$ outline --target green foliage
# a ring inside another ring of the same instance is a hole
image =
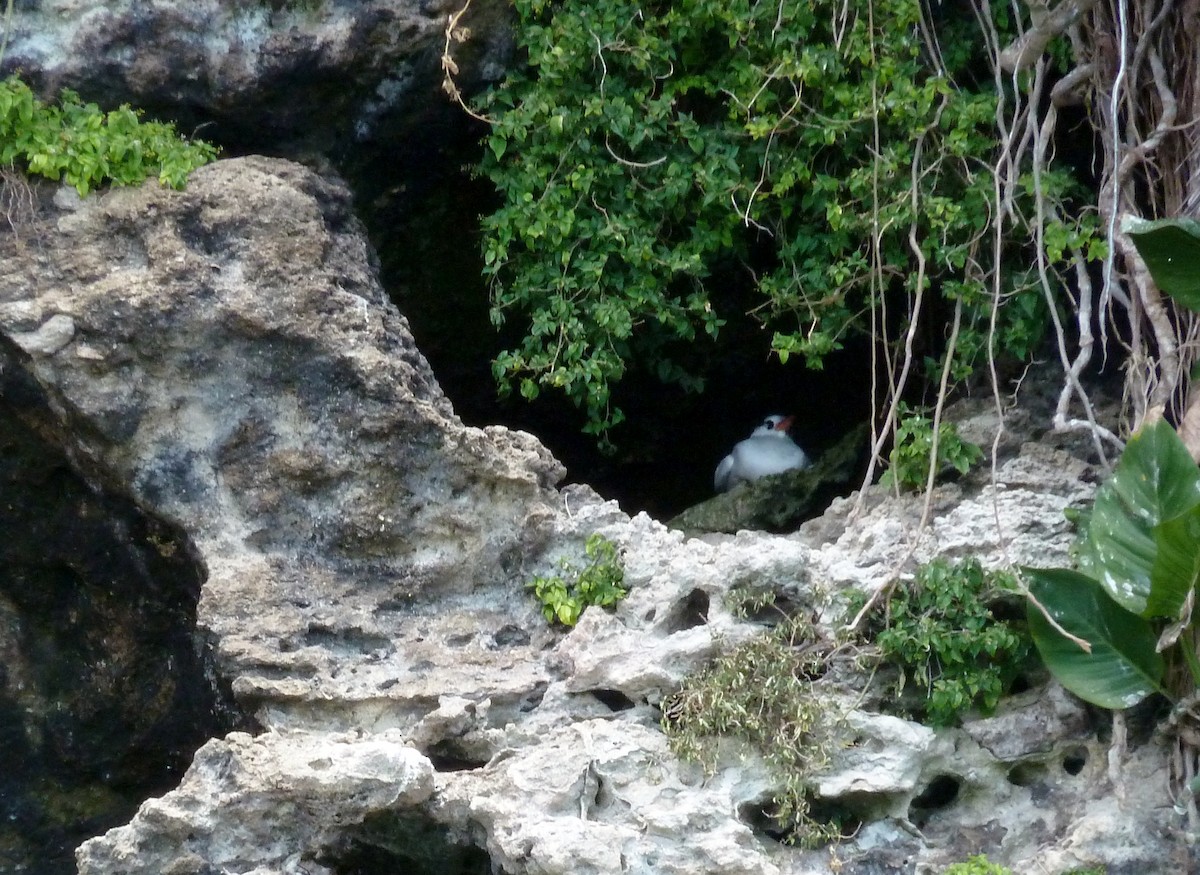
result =
[[[920,567],[912,583],[898,587],[888,602],[888,625],[876,635],[876,641],[885,659],[897,662],[903,670],[901,688],[910,680],[926,692],[925,719],[934,726],[954,725],[964,713],[977,707],[986,713],[992,711],[1015,676],[1031,645],[1027,632],[1010,622],[996,619],[989,606],[999,595],[1015,592],[1016,584],[1011,574],[985,571],[976,559],[954,564],[939,559]]]
[[[585,542],[586,564],[580,569],[565,558],[559,561],[561,574],[545,577],[538,577],[526,584],[527,588],[531,588],[542,605],[542,612],[548,622],[558,622],[566,626],[575,626],[584,609],[592,604],[608,608],[627,596],[627,590],[622,586],[624,574],[616,545],[599,534],[592,534]]]
[[[1101,486],[1081,536],[1078,552],[1080,570],[1024,568],[1035,603],[1028,606],[1029,625],[1041,656],[1054,676],[1068,689],[1088,701],[1107,708],[1127,708],[1158,692],[1173,697],[1184,695],[1200,684],[1200,661],[1197,657],[1198,630],[1193,613],[1196,586],[1200,578],[1200,472],[1171,426],[1162,420],[1144,427],[1128,443],[1110,479]],[[1088,643],[1086,649],[1062,632]],[[1042,610],[1062,628],[1055,628]]]
[[[1181,304],[1194,312],[1200,312],[1200,222],[1186,217],[1153,221],[1130,219],[1122,229],[1130,236],[1160,289]]]
[[[923,489],[926,484],[933,454],[933,422],[929,417],[911,410],[901,402],[898,412],[898,423],[895,430],[893,448],[889,457],[889,466],[881,481],[887,487],[901,486],[914,489]],[[963,440],[952,422],[943,421],[939,423],[937,460],[940,467],[950,466],[963,474],[984,455],[976,444]]]
[[[1040,609],[1031,606],[1028,612],[1030,630],[1042,659],[1063,686],[1085,699],[1103,707],[1119,709],[1131,706],[1162,689],[1164,662],[1156,647],[1158,636],[1150,622],[1124,608],[1110,597],[1094,578],[1068,569],[1026,569],[1031,595],[1067,632],[1088,643],[1086,652],[1078,643],[1064,636],[1050,624]]]
[[[772,815],[793,841],[808,846],[837,837],[837,825],[812,820],[806,791],[809,781],[827,764],[836,744],[838,717],[813,684],[823,671],[824,652],[814,645],[812,629],[804,619],[796,616],[720,655],[710,666],[685,680],[683,686],[664,702],[662,724],[675,755],[700,762],[709,772],[716,768],[721,739],[737,739],[762,755],[781,788],[773,799]]]
[[[1007,867],[991,862],[986,855],[981,854],[970,858],[963,862],[953,864],[942,871],[942,875],[1014,875],[1013,870]],[[1103,866],[1073,869],[1063,873],[1063,875],[1106,875],[1106,870]]]
[[[769,608],[776,609],[778,598],[777,593],[769,587],[752,587],[744,585],[736,585],[728,590],[724,601],[727,607],[733,615],[741,619],[748,619]],[[779,616],[784,616],[781,609]]]
[[[986,855],[978,855],[960,863],[955,863],[943,870],[943,875],[1013,875],[1012,870],[1004,866],[990,862]]]
[[[501,387],[531,399],[547,388],[563,392],[588,413],[590,431],[601,435],[623,418],[610,393],[633,361],[692,391],[704,387],[701,373],[680,361],[745,310],[774,329],[772,347],[782,361],[799,356],[814,369],[853,332],[869,329],[869,312],[890,300],[890,314],[910,312],[914,296],[932,291],[965,309],[953,374],[969,374],[995,309],[998,348],[1026,357],[1041,336],[1047,310],[1029,271],[1010,272],[995,263],[986,238],[997,209],[986,163],[997,148],[993,83],[972,78],[987,62],[972,16],[936,13],[922,20],[923,4],[900,0],[847,5],[841,0],[792,0],[756,4],[704,0],[648,5],[627,0],[515,0],[519,43],[529,59],[479,106],[494,120],[480,168],[502,195],[502,206],[484,220],[483,263],[492,283],[493,321],[518,318],[527,324],[525,338],[493,362]],[[1032,184],[1011,210],[1013,250],[1027,266]],[[719,312],[712,283],[738,265],[751,294],[732,297],[728,312]],[[1093,238],[1094,222],[1061,222],[1048,229],[1048,245]],[[1075,184],[1063,173],[1046,172],[1041,183],[1054,214]],[[926,38],[934,29],[943,56],[929,57]],[[990,277],[1002,274],[996,301]]]
[[[76,93],[63,89],[58,105],[48,105],[39,100],[25,83],[14,75],[0,83],[0,165],[19,165],[32,174],[55,180],[63,179],[83,196],[106,181],[118,185],[137,185],[153,174],[164,185],[182,189],[190,172],[215,158],[216,147],[199,140],[189,141],[177,135],[172,124],[142,121],[127,105],[106,113],[93,103],[83,103]]]

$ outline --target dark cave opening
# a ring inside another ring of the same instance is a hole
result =
[[[263,129],[246,122],[247,108],[218,117],[184,107],[182,126],[221,144],[225,157],[262,152],[299,160],[327,173],[332,168],[346,180],[379,261],[381,284],[408,320],[418,346],[462,421],[471,426],[498,424],[534,433],[567,468],[567,482],[586,483],[630,513],[644,511],[664,521],[713,495],[713,472],[720,459],[770,413],[795,414],[794,438],[815,459],[874,414],[873,349],[868,338],[843,337],[844,348],[830,355],[821,371],[808,370],[798,358],[783,365],[770,350],[771,333],[750,311],[758,305],[751,271],[736,263],[715,266],[710,282],[714,303],[728,321],[717,340],[702,338],[679,352],[706,384],[698,395],[659,381],[650,365],[632,362],[612,398],[628,417],[611,435],[616,451],[603,453],[594,437],[581,432],[587,418],[565,398],[548,389],[532,403],[517,395],[501,399],[491,370],[494,357],[517,344],[525,329],[516,313],[499,332],[489,318],[489,293],[482,269],[480,218],[499,204],[490,182],[473,173],[487,129],[439,92],[440,70],[429,57],[410,70],[407,95],[396,105],[383,105],[367,92],[336,103],[342,109],[298,138],[290,125]],[[918,357],[936,355],[947,331],[948,311],[931,303],[919,339]],[[928,383],[920,374],[911,381],[910,404],[928,400]]]
[[[567,481],[586,483],[630,513],[645,511],[664,521],[713,495],[712,473],[722,457],[769,413],[797,415],[793,435],[810,456],[818,458],[855,427],[869,420],[875,407],[871,375],[873,350],[868,339],[844,338],[845,349],[831,355],[822,371],[807,370],[799,359],[784,365],[770,351],[771,333],[750,312],[756,305],[751,271],[735,263],[716,267],[711,282],[715,303],[728,321],[717,340],[702,338],[680,352],[706,384],[704,393],[693,394],[659,381],[649,366],[633,362],[612,398],[628,417],[612,434],[615,452],[602,453],[594,437],[584,434],[585,414],[551,390],[534,401],[500,397],[490,366],[498,353],[515,345],[525,330],[516,314],[499,333],[491,324],[480,247],[480,218],[499,204],[490,182],[473,174],[487,126],[470,117],[440,91],[441,70],[434,55],[418,59],[405,74],[404,95],[394,105],[361,82],[347,83],[312,73],[315,93],[331,92],[330,113],[320,124],[309,124],[286,96],[286,89],[266,90],[257,103],[204,110],[185,102],[160,112],[223,147],[225,156],[263,152],[300,160],[327,172],[331,166],[351,185],[357,211],[379,256],[381,283],[408,321],[416,340],[459,416],[470,426],[500,424],[534,433],[567,467]],[[928,309],[918,358],[944,344],[948,315],[934,303]],[[1065,151],[1071,164],[1082,167],[1080,122],[1068,114]],[[923,378],[915,379],[910,403],[928,393]],[[470,93],[486,84],[480,77],[459,83]]]
[[[852,838],[866,821],[853,803],[858,802],[849,796],[845,799],[824,799],[808,793],[805,800],[808,808],[802,823],[781,823],[776,815],[778,808],[777,803],[772,800],[760,800],[743,803],[738,808],[738,818],[760,837],[789,846],[797,841],[810,842],[820,833],[824,835],[817,844],[825,845],[838,840]]]
[[[328,154],[354,190],[359,212],[380,258],[382,283],[409,321],[419,346],[461,418],[470,425],[502,424],[532,432],[567,466],[569,482],[585,482],[632,514],[640,510],[664,520],[713,495],[712,474],[721,458],[768,414],[797,415],[793,436],[815,458],[873,415],[881,389],[872,385],[875,349],[867,338],[843,337],[844,349],[829,356],[822,371],[809,370],[797,359],[783,365],[770,350],[771,332],[750,312],[761,303],[750,267],[734,263],[716,266],[708,282],[715,306],[728,321],[717,340],[699,339],[680,353],[707,386],[699,395],[660,382],[649,367],[633,361],[612,399],[628,416],[612,435],[617,451],[605,455],[592,437],[581,433],[585,415],[550,390],[531,403],[519,397],[499,398],[490,363],[500,351],[515,346],[525,329],[515,314],[498,334],[488,318],[488,291],[482,272],[480,217],[494,210],[500,202],[489,181],[473,174],[487,129],[447,99],[434,99],[373,118],[370,137],[344,140]],[[1094,184],[1095,135],[1078,109],[1067,109],[1056,140],[1056,152],[1086,186]],[[922,320],[914,371],[924,371],[946,345],[953,305],[934,298]],[[932,371],[912,377],[906,396],[911,404],[927,401],[937,378]],[[1016,361],[1001,365],[1001,381],[1021,376]],[[473,81],[475,91],[487,83]]]
[[[85,482],[53,440],[42,397],[16,366],[0,368],[0,532],[0,669],[0,745],[5,765],[0,770],[0,871],[34,871],[48,875],[75,873],[74,849],[83,841],[128,821],[144,799],[175,788],[199,746],[212,737],[247,725],[232,706],[229,691],[214,688],[207,645],[196,634],[196,607],[205,573],[182,530],[145,514],[128,499]]]
[[[176,120],[181,131],[219,143],[227,157],[258,152],[302,160],[328,171],[331,163],[352,186],[357,210],[380,257],[382,283],[409,321],[418,344],[461,418],[470,425],[503,424],[535,433],[568,468],[568,481],[587,483],[631,513],[643,510],[663,520],[712,495],[712,473],[718,461],[768,413],[797,414],[796,439],[816,457],[872,414],[871,344],[852,340],[817,373],[794,361],[782,366],[769,350],[770,334],[749,314],[751,274],[737,264],[716,270],[715,295],[729,321],[718,341],[698,340],[684,355],[699,361],[708,389],[698,396],[659,382],[647,367],[633,366],[613,399],[629,417],[612,435],[618,449],[606,456],[581,429],[585,417],[568,402],[548,391],[533,404],[518,398],[500,399],[491,372],[491,360],[523,333],[517,318],[499,335],[488,320],[488,292],[481,275],[478,217],[497,206],[490,183],[471,174],[487,127],[469,117],[441,91],[440,52],[428,48],[400,67],[351,74],[312,61],[263,79],[252,93],[213,97],[205,83],[184,77],[163,94],[129,95],[120,63],[107,55],[78,86],[86,99],[133,99],[152,116]],[[463,70],[457,83],[469,96],[496,80],[515,53],[512,34],[477,9],[480,33],[455,49]],[[1096,141],[1082,109],[1065,109],[1054,151],[1091,188]],[[945,319],[931,314],[928,343],[944,343]]]
[[[944,774],[934,777],[917,796],[912,799],[908,813],[909,820],[919,828],[923,827],[939,810],[946,809],[958,800],[964,782],[956,776]]]

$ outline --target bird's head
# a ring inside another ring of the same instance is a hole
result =
[[[775,434],[786,435],[794,422],[795,416],[769,415],[755,431],[755,435]]]

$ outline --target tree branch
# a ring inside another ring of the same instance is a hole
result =
[[[1033,23],[1032,27],[1000,53],[1000,68],[1010,73],[1028,69],[1043,55],[1049,43],[1064,32],[1095,5],[1098,0],[1064,0],[1051,10],[1045,0],[1025,0]]]

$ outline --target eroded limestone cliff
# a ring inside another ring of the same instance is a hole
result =
[[[247,157],[198,170],[184,193],[148,186],[88,198],[46,190],[38,208],[0,236],[0,368],[25,374],[47,398],[39,415],[86,477],[110,485],[184,533],[204,577],[197,630],[214,647],[214,669],[263,731],[211,740],[201,749],[178,789],[144,805],[132,822],[84,844],[77,853],[80,873],[338,872],[340,855],[372,842],[403,861],[411,824],[487,855],[482,864],[504,873],[724,873],[925,872],[981,849],[1020,871],[1059,871],[1100,862],[1112,872],[1187,872],[1188,850],[1165,800],[1166,750],[1142,738],[1113,766],[1106,761],[1105,721],[1050,684],[1008,700],[996,716],[939,732],[877,711],[879,696],[830,684],[829,704],[847,710],[848,741],[815,787],[820,799],[858,813],[863,826],[835,848],[803,851],[773,842],[757,817],[774,786],[758,760],[729,756],[711,776],[672,755],[657,721],[665,696],[721,649],[759,632],[762,624],[736,616],[725,600],[734,585],[768,587],[795,610],[836,625],[841,595],[878,586],[901,565],[937,554],[978,557],[986,563],[1064,561],[1072,535],[1061,510],[1087,502],[1098,474],[1073,445],[1009,439],[995,473],[938,489],[929,530],[914,541],[921,499],[874,493],[841,501],[795,536],[743,533],[689,539],[644,516],[630,518],[583,487],[556,489],[563,469],[532,436],[502,428],[471,429],[458,422],[399,314],[383,293],[344,185],[289,162]],[[595,531],[621,546],[630,594],[612,613],[591,609],[569,634],[549,628],[523,584],[578,551]]]

